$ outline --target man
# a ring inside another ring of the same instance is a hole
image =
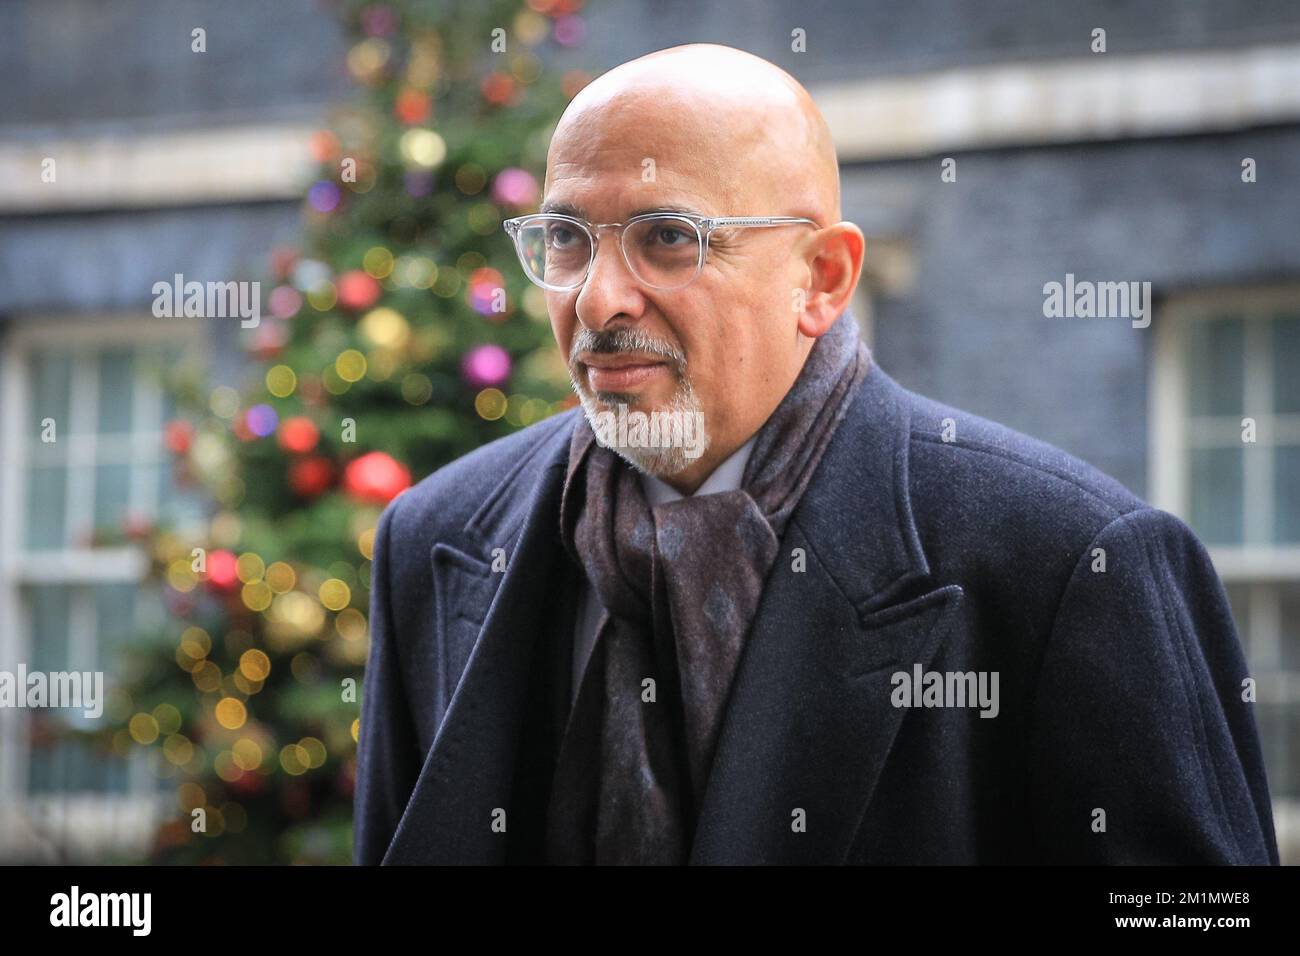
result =
[[[1056,449],[902,389],[872,360],[847,309],[863,264],[864,236],[841,216],[836,155],[824,120],[804,89],[772,64],[728,47],[693,45],[650,54],[603,75],[575,97],[553,133],[541,212],[508,222],[524,271],[545,290],[552,326],[582,406],[490,444],[443,468],[390,505],[379,523],[373,565],[372,642],[361,721],[355,852],[358,863],[1277,863],[1277,850],[1246,668],[1222,588],[1202,546],[1178,519],[1147,506],[1111,479]]]

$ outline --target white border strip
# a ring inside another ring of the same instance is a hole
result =
[[[0,144],[0,212],[56,211],[91,208],[120,208],[301,198],[316,167],[308,149],[309,139],[318,126],[274,124],[176,132],[23,141]],[[43,162],[48,157],[55,161],[56,182],[42,181]]]
[[[809,90],[829,123],[842,162],[935,154],[945,151],[1058,142],[1100,140],[1233,129],[1300,119],[1300,43],[1225,50],[1138,55],[1098,54],[1064,61],[1009,64],[814,87]]]

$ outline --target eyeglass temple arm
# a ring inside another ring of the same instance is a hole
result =
[[[717,218],[701,217],[701,224],[716,228],[725,226],[754,227],[776,226],[797,223],[817,224],[814,220],[804,217],[727,217]],[[515,231],[521,226],[522,220],[530,217],[518,217],[503,221],[504,228],[508,231]],[[620,223],[612,223],[608,226],[620,225]],[[571,217],[556,217],[567,219]],[[666,216],[671,214],[662,214]],[[592,224],[596,226],[601,224]]]
[[[768,227],[799,223],[805,223],[817,225],[816,221],[803,217],[725,217],[723,218],[705,218],[702,223],[710,228],[729,227]]]

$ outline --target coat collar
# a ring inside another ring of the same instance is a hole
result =
[[[873,361],[793,517],[816,546],[827,570],[852,603],[866,608],[880,606],[929,573],[912,512],[908,484],[910,409],[907,392]],[[575,408],[540,427],[550,427],[550,432],[506,474],[465,525],[465,537],[477,544],[480,559],[489,563],[493,549],[515,540],[533,512],[558,509],[554,470],[565,471],[573,429],[586,423],[580,408]],[[532,494],[520,489],[521,478],[540,481]]]
[[[691,863],[840,861],[846,858],[905,711],[889,704],[890,672],[931,661],[960,603],[960,588],[924,589],[929,571],[914,523],[908,491],[909,395],[873,362],[795,512],[769,578],[735,678],[693,844]],[[558,543],[558,510],[572,429],[586,422],[578,408],[538,427],[549,429],[530,453],[512,468],[466,524],[465,537],[479,553],[450,562],[434,557],[434,576],[490,575],[492,548],[504,548],[508,559],[474,646],[384,862],[503,862],[506,837],[491,827],[494,809],[508,808],[537,619],[551,567],[564,555]],[[466,590],[439,586],[439,594]]]

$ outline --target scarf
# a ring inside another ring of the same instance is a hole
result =
[[[855,321],[847,309],[824,335],[816,339],[794,384],[758,432],[738,490],[685,498],[649,507],[634,468],[596,441],[592,427],[579,422],[573,434],[561,502],[561,536],[570,555],[581,565],[604,610],[560,745],[547,820],[547,859],[564,864],[684,864],[688,859],[698,806],[704,793],[731,684],[768,575],[777,558],[785,528],[871,360]]]

